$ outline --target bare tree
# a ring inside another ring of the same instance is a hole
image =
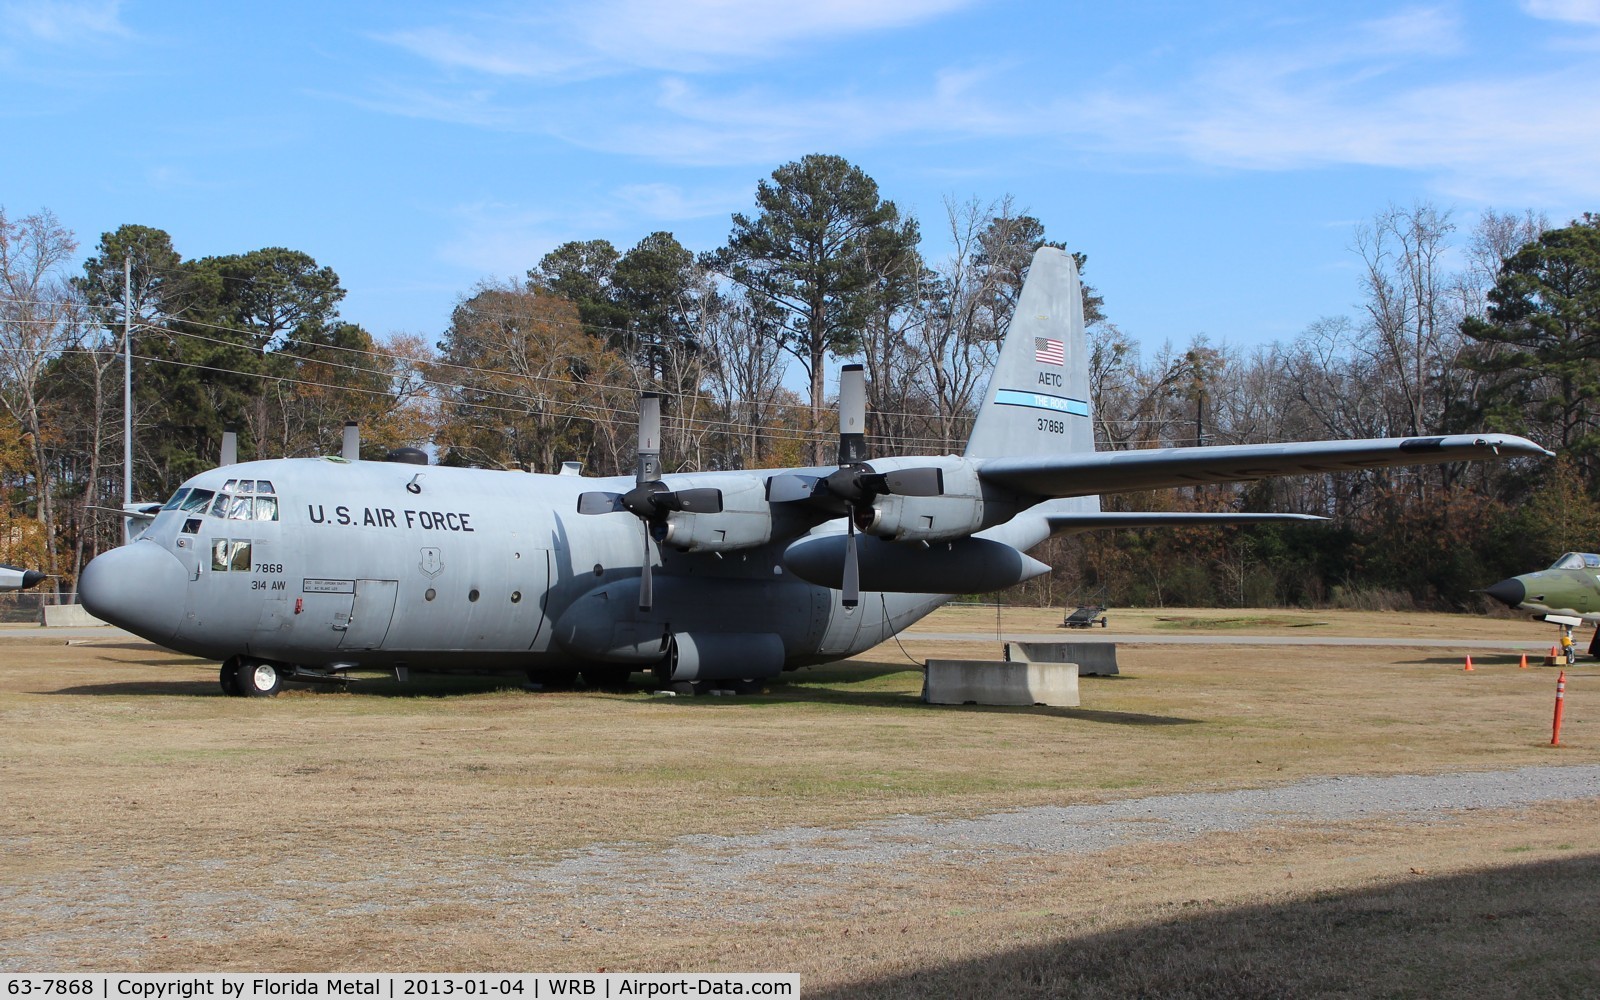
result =
[[[771,424],[779,407],[782,381],[787,366],[780,340],[744,298],[735,293],[710,291],[702,299],[700,338],[710,356],[706,384],[718,406],[726,416],[729,443],[712,463],[721,468],[759,468],[770,449],[763,442],[763,429]],[[709,285],[714,277],[705,271],[699,279]]]
[[[1363,259],[1368,329],[1404,398],[1410,433],[1419,436],[1436,421],[1437,408],[1430,410],[1429,379],[1440,370],[1441,336],[1453,334],[1455,324],[1447,291],[1448,279],[1442,265],[1449,235],[1455,228],[1449,213],[1424,203],[1405,211],[1392,205],[1375,216],[1371,223],[1357,226],[1354,249]]]
[[[50,573],[60,575],[50,453],[54,431],[43,418],[46,405],[46,373],[50,364],[81,337],[88,317],[80,299],[66,279],[63,270],[78,247],[75,238],[48,209],[13,222],[0,207],[0,402],[28,436],[37,516],[45,530]]]

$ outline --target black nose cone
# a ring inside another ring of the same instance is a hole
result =
[[[1510,578],[1498,582],[1487,588],[1483,592],[1490,597],[1510,607],[1517,607],[1526,599],[1526,589],[1522,581],[1517,578]]]

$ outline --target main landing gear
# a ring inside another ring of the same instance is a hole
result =
[[[269,662],[235,655],[221,665],[219,679],[223,692],[228,696],[269,698],[274,697],[281,691],[286,672],[281,666]]]

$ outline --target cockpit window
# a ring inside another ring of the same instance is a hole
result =
[[[213,540],[211,548],[211,570],[218,572],[239,571],[248,571],[251,567],[252,542],[247,540],[219,538]]]
[[[182,503],[192,491],[188,488],[180,488],[162,508],[162,510],[169,510],[178,509]]]
[[[230,481],[230,485],[244,492],[226,492],[218,493],[208,512],[211,516],[235,520],[279,521],[279,504],[277,496],[262,495],[269,492],[272,484],[264,480],[244,480],[240,481]],[[185,503],[185,510],[204,509],[204,500],[209,500],[213,495],[208,491],[195,490]],[[253,497],[249,494],[252,488],[258,491]],[[205,499],[196,499],[203,493]]]
[[[231,492],[235,490],[238,480],[228,480],[223,487],[224,491]]]
[[[1600,554],[1568,552],[1560,556],[1550,568],[1559,570],[1574,569],[1600,569]]]
[[[189,512],[199,511],[203,513],[214,497],[214,491],[200,489],[189,490],[188,496],[182,500],[179,507],[182,511]]]
[[[268,494],[276,492],[271,481],[265,480],[256,480],[256,491],[259,493],[266,493]]]

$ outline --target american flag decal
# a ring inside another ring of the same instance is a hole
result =
[[[1035,338],[1035,357],[1037,362],[1057,366],[1064,366],[1064,346],[1062,341],[1048,338]]]

